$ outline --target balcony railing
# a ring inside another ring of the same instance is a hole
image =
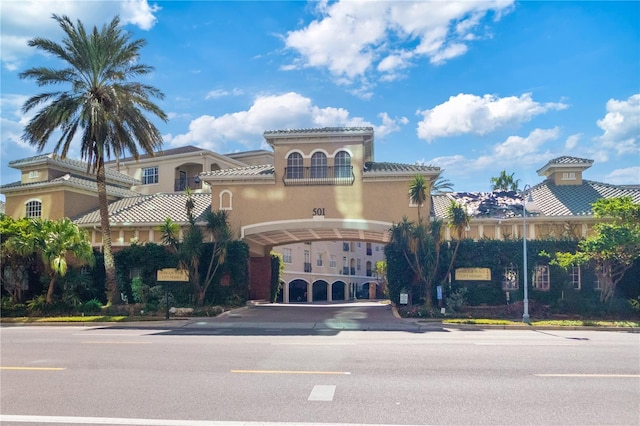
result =
[[[299,186],[318,185],[351,186],[355,180],[352,166],[344,167],[309,167],[296,166],[292,167],[285,167],[283,181],[285,185],[290,186],[301,185]]]
[[[183,191],[188,187],[193,190],[200,189],[202,188],[202,183],[199,177],[192,177],[189,178],[176,179],[174,183],[174,192]]]
[[[305,262],[304,265],[304,272],[310,273],[311,271],[312,273],[311,263]]]

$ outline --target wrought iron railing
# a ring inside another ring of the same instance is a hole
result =
[[[314,185],[326,185],[349,186],[353,184],[355,180],[352,166],[336,167],[309,167],[296,166],[292,167],[285,167],[284,172],[283,181],[285,185],[290,186],[299,185],[303,186]]]

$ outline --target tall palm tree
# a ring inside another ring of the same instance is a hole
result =
[[[518,191],[519,183],[520,179],[514,179],[515,172],[508,175],[504,169],[498,177],[491,177],[492,190]]]
[[[463,205],[456,202],[453,199],[447,209],[448,226],[454,230],[456,237],[456,243],[453,254],[450,261],[448,269],[443,281],[447,279],[452,270],[459,246],[465,231],[471,222],[471,217]]]
[[[410,183],[409,188],[409,195],[411,202],[417,205],[418,220],[419,224],[422,221],[420,211],[421,208],[424,204],[427,198],[427,194],[429,194],[429,184],[424,176],[417,173],[414,178]]]
[[[162,99],[164,95],[158,89],[142,83],[131,81],[134,77],[142,76],[151,72],[153,68],[139,62],[140,50],[147,42],[142,39],[130,41],[130,35],[122,30],[118,16],[100,30],[96,26],[91,33],[87,33],[83,24],[79,20],[75,26],[67,16],[52,15],[66,35],[61,44],[39,37],[30,40],[28,44],[63,61],[64,68],[33,67],[21,73],[20,77],[24,79],[34,79],[39,86],[67,86],[65,90],[50,91],[33,96],[25,102],[22,109],[26,113],[39,106],[44,105],[28,123],[21,138],[42,152],[54,130],[62,133],[55,146],[54,152],[65,158],[71,147],[78,129],[82,129],[79,145],[81,158],[88,163],[88,172],[95,173],[101,222],[108,304],[116,303],[120,300],[111,245],[111,235],[109,222],[105,168],[105,159],[109,160],[112,156],[117,160],[128,151],[134,159],[139,159],[139,148],[151,156],[162,144],[162,136],[154,124],[145,117],[145,113],[151,113],[163,121],[167,121],[167,115],[151,101],[152,97]]]
[[[448,192],[452,192],[454,184],[449,180],[440,176],[432,183],[431,190],[431,194],[442,194]]]

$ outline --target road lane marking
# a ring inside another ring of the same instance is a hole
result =
[[[308,398],[308,401],[332,401],[335,393],[336,385],[315,385],[312,390]]]
[[[36,371],[61,371],[66,369],[67,368],[53,367],[22,367],[4,366],[0,366],[0,370],[15,370]]]
[[[308,346],[353,346],[356,344],[354,343],[345,342],[341,343],[335,343],[307,342],[309,343],[301,342],[274,342],[270,344],[273,345],[285,345]]]
[[[83,341],[82,344],[150,344],[153,342],[141,341],[132,341],[126,342],[128,341]]]
[[[479,346],[575,346],[580,345],[577,343],[553,343],[531,342],[475,342],[474,345]]]
[[[286,426],[298,426],[302,425],[313,426],[364,426],[364,423],[355,424],[351,423],[324,423],[302,422],[263,422],[241,421],[222,421],[200,420],[181,420],[159,419],[127,418],[91,417],[55,416],[19,415],[6,415],[0,414],[0,423],[8,422],[23,423],[36,423],[40,424],[49,423],[56,423],[69,425],[74,424],[86,425],[90,424],[113,425],[130,425],[153,426]]]
[[[576,374],[568,373],[566,374],[534,374],[534,376],[541,377],[569,377],[590,378],[640,378],[640,374]]]
[[[329,375],[350,375],[350,372],[324,371],[300,370],[230,370],[231,373],[237,373],[260,374],[306,374]]]

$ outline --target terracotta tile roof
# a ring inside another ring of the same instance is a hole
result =
[[[373,173],[409,173],[432,172],[441,172],[439,167],[412,164],[408,164],[385,162],[365,162],[364,174]]]
[[[23,183],[19,181],[0,186],[0,189],[6,192],[14,192],[18,190],[44,188],[61,185],[94,191],[97,195],[97,184],[95,180],[89,179],[79,176],[68,174],[46,181],[30,183]],[[107,194],[111,196],[122,197],[127,197],[138,196],[140,194],[127,188],[114,185],[107,185]]]
[[[184,193],[159,193],[125,198],[109,204],[110,222],[114,224],[160,224],[169,216],[174,222],[183,223],[188,222],[185,206],[187,198]],[[211,209],[211,194],[205,193],[192,194],[195,205],[193,212],[196,222],[202,222],[207,211]],[[74,218],[75,223],[81,225],[100,225],[100,215],[98,209]]]
[[[144,154],[139,154],[139,160],[150,158],[160,157],[190,153],[204,151],[209,152],[211,151],[205,149],[193,146],[184,146],[182,147],[175,148],[164,150],[160,150],[154,153],[154,155]],[[126,162],[135,161],[134,157],[130,156],[119,160],[121,163]],[[115,164],[117,160],[112,160],[107,163],[110,164]]]
[[[532,196],[540,215],[552,217],[557,216],[593,216],[591,206],[597,199],[625,196],[631,196],[634,202],[640,204],[640,189],[628,186],[613,185],[585,180],[581,185],[556,185],[548,181],[546,181],[531,188]],[[456,192],[432,196],[432,214],[439,218],[445,218],[448,207],[452,199],[466,206],[472,217],[479,218],[491,217],[496,218],[522,217],[522,197],[520,193],[513,191],[496,191],[494,192]]]
[[[62,158],[52,153],[48,153],[9,162],[9,166],[11,167],[20,169],[26,166],[42,164],[57,166],[59,169],[87,173],[87,163],[83,161],[69,158]],[[108,180],[122,183],[130,186],[141,183],[138,180],[111,168],[105,168],[105,173]],[[91,173],[88,175],[96,175]]]
[[[232,177],[263,176],[265,177],[274,176],[275,170],[274,165],[270,164],[260,165],[235,168],[231,168],[218,170],[200,173],[200,176],[215,177]]]
[[[373,127],[325,127],[321,128],[297,129],[272,130],[263,132],[265,136],[282,135],[292,134],[311,133],[352,133],[369,132],[373,132]]]

